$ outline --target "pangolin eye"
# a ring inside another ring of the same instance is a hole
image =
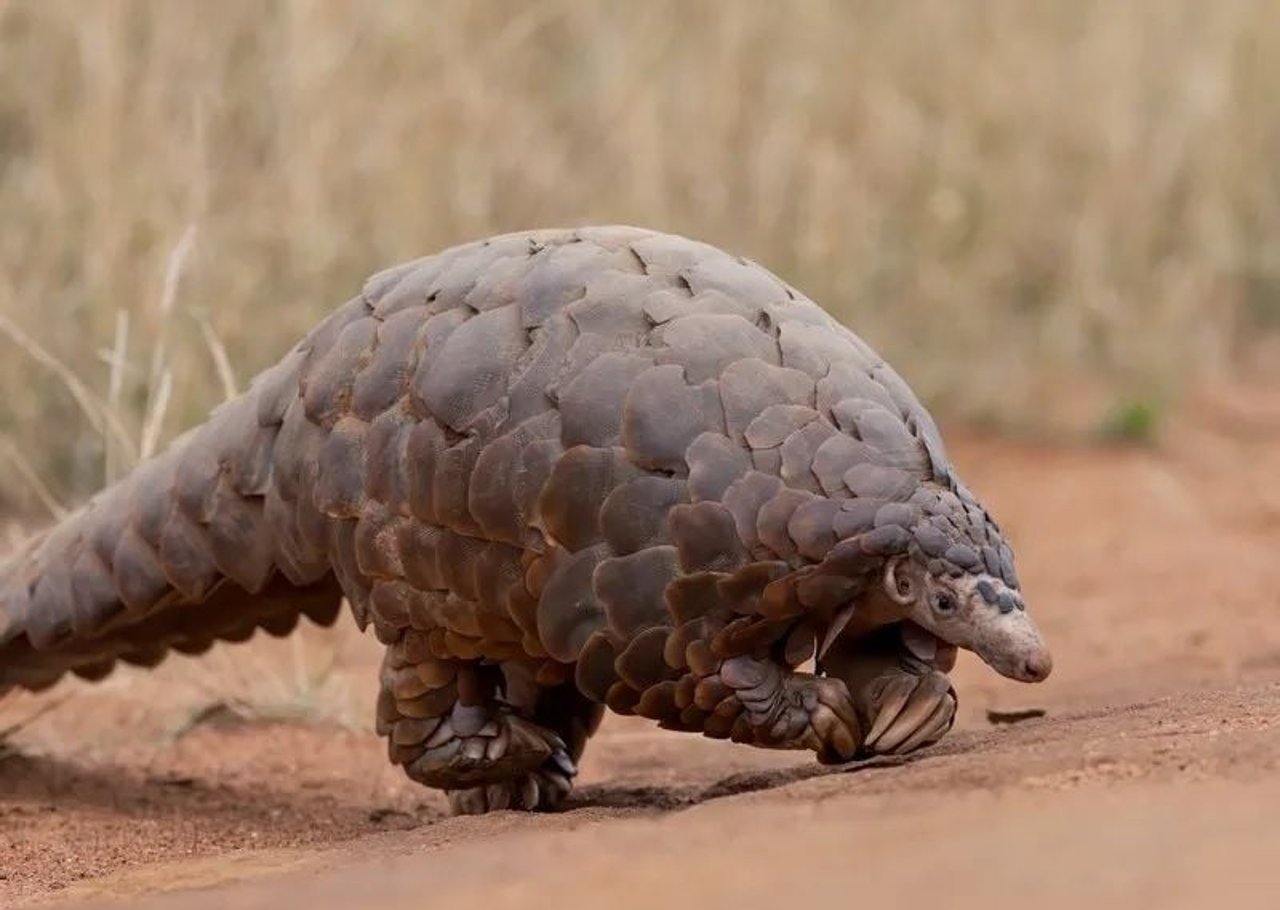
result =
[[[957,606],[955,598],[951,594],[944,592],[938,592],[934,598],[934,607],[937,612],[942,613],[950,613],[954,611]]]

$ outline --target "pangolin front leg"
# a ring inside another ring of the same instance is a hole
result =
[[[902,629],[894,626],[858,643],[839,642],[823,659],[824,669],[847,684],[859,718],[866,732],[863,750],[870,754],[906,754],[940,740],[953,726],[958,704],[957,695],[946,673],[954,665],[955,649],[934,655],[929,662],[924,660],[902,642]]]
[[[741,707],[737,722],[729,731],[731,739],[771,748],[797,748],[813,750],[824,763],[852,760],[862,742],[862,726],[845,682],[795,671],[771,658],[739,656],[722,661],[717,672],[699,681],[694,690],[695,704],[708,704],[715,700],[722,716],[735,712],[732,703],[720,708],[727,696]],[[714,724],[710,728],[713,736],[719,730]]]
[[[589,692],[602,692],[600,678],[612,679],[619,670],[623,678],[609,686],[603,700],[615,711],[655,719],[661,726],[769,748],[811,750],[824,762],[837,763],[853,759],[862,744],[865,729],[845,681],[797,671],[795,655],[786,655],[786,630],[779,638],[769,622],[756,623],[750,647],[726,647],[719,623],[694,622],[675,633],[657,626],[631,643],[618,659],[612,658],[618,647],[602,634],[593,638],[578,669],[578,682]]]

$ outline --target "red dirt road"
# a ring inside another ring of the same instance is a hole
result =
[[[949,907],[1074,907],[1091,900],[1146,907],[1275,907],[1280,896],[1280,538],[1280,431],[1247,425],[1230,434],[1178,428],[1178,444],[1160,452],[1050,449],[952,439],[953,456],[1015,542],[1028,600],[1055,651],[1055,675],[1036,688],[1001,680],[969,657],[956,670],[962,712],[956,731],[938,746],[904,760],[830,772],[800,755],[763,752],[658,730],[632,719],[611,718],[587,752],[581,786],[569,812],[445,819],[442,799],[405,782],[386,762],[361,710],[372,702],[374,647],[347,630],[231,649],[203,663],[175,659],[153,674],[122,673],[97,686],[69,685],[52,694],[67,700],[13,737],[20,754],[0,761],[0,906],[396,908],[445,905],[511,907],[777,906],[786,901],[944,903]],[[306,724],[211,722],[174,733],[217,697],[282,701],[271,692],[299,690],[290,674],[336,655],[335,667],[307,692]],[[1045,716],[1010,725],[991,725],[986,710],[1044,708]],[[0,729],[47,701],[22,697],[0,706]]]

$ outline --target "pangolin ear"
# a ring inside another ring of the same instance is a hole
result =
[[[889,559],[886,565],[883,580],[885,591],[889,598],[899,605],[906,606],[911,605],[918,595],[917,584],[912,578],[909,573],[900,571],[905,557],[901,556],[894,556]]]

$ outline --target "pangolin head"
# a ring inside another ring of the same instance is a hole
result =
[[[984,570],[966,571],[956,576],[932,573],[919,560],[906,556],[891,558],[886,564],[883,582],[885,593],[906,609],[905,619],[927,635],[903,635],[908,646],[925,660],[932,657],[928,650],[937,646],[928,639],[931,635],[945,644],[970,650],[1003,676],[1027,682],[1039,682],[1048,677],[1052,668],[1051,655],[1034,623],[1027,613],[1020,592],[1011,588],[1001,579]]]
[[[889,558],[884,565],[882,583],[884,594],[906,611],[904,619],[949,645],[970,650],[1002,675],[1022,681],[1040,682],[1049,676],[1053,658],[1026,609],[1009,546],[995,522],[962,485],[952,490],[925,490],[918,494],[919,518],[910,526],[906,552]],[[916,637],[916,646],[928,649],[928,635]]]
[[[874,574],[855,600],[846,604],[830,623],[822,651],[838,638],[849,621],[860,612],[900,624],[904,643],[921,661],[947,670],[957,647],[972,651],[1000,674],[1021,681],[1040,682],[1049,676],[1053,660],[1026,608],[1009,547],[995,521],[961,484],[948,485],[922,485],[903,501],[884,505],[874,511],[873,526],[838,543],[818,570],[840,574],[864,564],[868,553],[874,555]]]

